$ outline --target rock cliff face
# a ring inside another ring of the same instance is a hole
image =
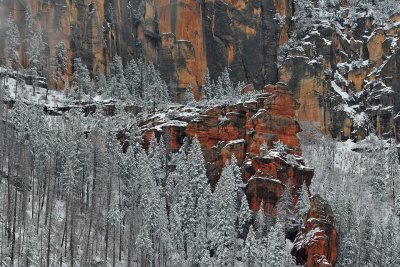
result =
[[[304,166],[298,140],[296,135],[300,130],[295,118],[295,111],[298,106],[286,85],[279,83],[274,86],[266,86],[256,100],[230,105],[218,106],[207,109],[202,109],[178,106],[171,109],[166,115],[161,113],[153,115],[140,124],[145,133],[145,146],[147,146],[152,135],[167,137],[170,149],[177,152],[182,145],[185,137],[193,138],[197,137],[201,144],[207,168],[208,176],[212,185],[217,182],[222,168],[227,160],[231,159],[234,154],[238,163],[241,167],[243,180],[246,184],[245,191],[252,210],[256,211],[263,207],[265,212],[271,215],[276,215],[276,204],[284,192],[285,186],[290,186],[293,205],[297,202],[299,190],[303,183],[310,185],[314,170]],[[305,219],[305,228],[297,234],[296,244],[300,244],[292,251],[299,262],[311,266],[333,266],[336,259],[336,232],[334,227],[333,214],[328,204],[319,197],[313,197],[310,211]],[[288,147],[283,151],[271,148],[274,141],[280,141]],[[304,235],[311,239],[307,241],[302,240]],[[312,239],[318,240],[317,244],[310,241]],[[324,259],[322,262],[315,259]]]
[[[399,67],[399,16],[392,16],[391,20],[383,26],[372,17],[366,16],[355,19],[350,17],[348,9],[340,19],[329,25],[323,21],[317,22],[313,31],[309,33],[297,43],[288,44],[285,48],[278,79],[288,84],[300,104],[297,114],[297,119],[303,121],[318,122],[325,131],[340,139],[362,139],[371,131],[384,138],[394,137],[398,138],[399,134],[394,121],[399,111],[398,95],[400,91],[399,75],[400,71]],[[352,19],[356,21],[349,24]]]
[[[291,0],[254,0],[250,1],[236,0],[231,1],[161,0],[58,0],[54,1],[6,0],[0,4],[0,34],[4,36],[6,28],[6,18],[10,12],[19,25],[23,36],[24,14],[27,7],[31,5],[37,26],[42,26],[52,56],[58,42],[63,41],[69,50],[70,57],[81,57],[94,74],[97,69],[107,72],[113,55],[118,54],[122,56],[124,62],[142,55],[146,61],[155,62],[161,69],[165,80],[169,83],[172,97],[181,101],[183,90],[191,83],[198,98],[207,65],[214,79],[226,66],[230,68],[236,80],[255,84],[259,90],[265,83],[275,83],[278,77],[277,73],[276,58],[279,44],[288,39],[288,21],[284,22],[285,27],[280,27],[274,14],[291,17]],[[4,46],[3,37],[0,48]],[[27,64],[23,55],[23,64]],[[67,67],[71,73],[71,64]]]

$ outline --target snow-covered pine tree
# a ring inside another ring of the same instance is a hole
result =
[[[142,250],[142,255],[146,255],[147,260],[154,266],[157,259],[161,258],[160,251],[167,246],[166,242],[168,241],[164,234],[168,231],[167,229],[168,223],[166,220],[167,216],[165,199],[160,196],[160,187],[156,185],[156,183],[152,176],[150,164],[146,154],[143,151],[138,157],[140,162],[139,169],[139,173],[141,173],[142,178],[140,182],[141,186],[139,190],[140,198],[140,203],[139,207],[141,212],[141,228],[138,240],[139,244],[144,242],[146,239],[141,240],[140,236],[147,237],[151,240],[151,250]],[[148,231],[147,233],[143,233],[143,231]]]
[[[387,157],[385,153],[384,146],[383,142],[379,142],[378,146],[376,150],[372,152],[375,160],[371,161],[371,164],[368,164],[369,184],[373,192],[373,196],[378,199],[381,200],[385,195],[387,183],[388,170],[386,160],[387,162]]]
[[[121,57],[117,55],[115,55],[112,62],[111,66],[110,75],[110,97],[117,98],[123,100],[129,98],[129,92],[126,86],[126,82]]]
[[[268,234],[267,244],[267,248],[266,263],[271,267],[279,267],[284,266],[286,256],[286,252],[285,248],[286,244],[285,235],[284,222],[282,222],[278,219],[275,224],[270,230]]]
[[[150,110],[154,113],[158,107],[164,104],[169,104],[169,98],[167,89],[167,85],[165,83],[162,79],[160,74],[155,68],[153,64],[149,64],[146,69],[145,79],[143,93],[143,99],[148,110]]]
[[[213,227],[211,233],[211,239],[216,255],[217,265],[222,266],[233,266],[235,248],[236,234],[236,226],[235,228],[236,220],[236,190],[235,179],[232,167],[228,163],[223,170],[221,176],[213,194],[213,204],[212,217]]]
[[[356,266],[357,246],[357,244],[355,240],[355,235],[354,231],[349,231],[344,238],[343,242],[344,248],[344,254],[341,258],[343,266]]]
[[[28,51],[27,47],[28,48],[33,37],[34,33],[34,21],[32,11],[32,9],[30,5],[28,5],[25,11],[25,34],[24,38],[25,50],[28,57],[29,59]]]
[[[169,230],[171,234],[172,244],[169,255],[169,263],[173,266],[184,266],[186,262],[185,260],[184,245],[184,239],[182,229],[182,225],[181,218],[178,213],[176,209],[176,205],[173,205],[170,210],[169,221]]]
[[[216,86],[216,93],[218,98],[222,100],[226,100],[235,96],[234,87],[234,86],[230,78],[229,72],[228,68],[225,68],[224,70],[218,78]]]
[[[194,105],[196,101],[195,100],[193,93],[193,89],[191,84],[188,84],[187,88],[186,86],[185,99],[185,104],[190,106]]]
[[[396,177],[398,177],[400,173],[400,166],[398,150],[395,144],[393,144],[394,140],[392,140],[392,142],[388,149],[387,154],[388,178],[386,183],[387,185],[388,194],[391,200],[392,200],[393,209],[393,211],[395,207],[396,191],[397,193],[399,187],[397,181]]]
[[[167,150],[164,143],[164,139],[165,138],[161,137],[158,143],[157,140],[154,134],[153,134],[151,139],[150,142],[148,152],[148,157],[152,167],[153,173],[153,178],[155,179],[157,186],[165,186],[166,184],[166,176],[168,171],[167,168],[168,168],[167,163],[168,159]]]
[[[245,196],[245,188],[246,186],[243,181],[242,177],[242,173],[239,166],[238,167],[236,156],[233,154],[229,165],[232,170],[233,175],[234,179],[235,193],[235,208],[237,213],[240,210],[242,206],[243,197]]]
[[[176,209],[182,223],[182,228],[185,257],[191,261],[196,261],[197,263],[200,259],[192,258],[199,256],[194,250],[198,251],[198,245],[193,242],[198,241],[195,236],[204,235],[204,233],[199,233],[200,229],[207,229],[208,227],[203,225],[207,222],[206,218],[208,214],[204,214],[204,207],[209,207],[210,203],[211,193],[207,179],[204,161],[199,141],[196,138],[192,140],[186,160],[181,160],[177,161],[176,171],[173,173],[176,182],[175,195],[173,198],[173,205],[176,205]],[[184,155],[180,154],[182,159]]]
[[[304,215],[306,215],[310,208],[310,200],[308,194],[308,190],[307,186],[305,182],[304,181],[301,188],[299,191],[299,195],[298,200],[296,206],[296,212],[297,210],[296,216],[296,220],[299,225],[299,227],[302,227],[303,225],[303,219]]]
[[[247,232],[247,229],[250,222],[252,218],[252,213],[249,207],[249,206],[246,195],[243,195],[241,202],[240,210],[239,210],[238,214],[238,218],[237,231],[239,234],[243,234]]]
[[[104,74],[98,69],[96,74],[95,85],[96,88],[95,89],[97,94],[100,95],[107,95],[106,93],[108,89],[107,79],[106,78]]]
[[[42,54],[45,48],[45,44],[43,41],[42,33],[42,29],[41,28],[37,31],[35,31],[33,35],[31,40],[30,40],[27,52],[29,60],[29,67],[30,65],[29,72],[30,74],[33,78],[33,90],[32,95],[35,95],[36,84],[37,78],[40,75],[41,63]]]
[[[374,230],[374,223],[369,213],[366,213],[364,217],[360,219],[361,224],[358,233],[358,246],[357,246],[360,250],[358,266],[373,266],[374,257],[376,256],[376,248]]]
[[[280,199],[277,205],[277,211],[279,219],[284,223],[285,231],[290,229],[292,228],[294,223],[293,220],[294,220],[293,213],[293,206],[291,192],[291,188],[288,182],[285,186],[284,193]]]
[[[142,61],[139,61],[131,60],[127,65],[125,69],[126,86],[131,96],[131,98],[136,104],[140,104],[143,95],[144,71],[144,65]]]
[[[255,229],[256,237],[257,239],[261,239],[266,236],[267,226],[264,209],[264,204],[265,203],[261,202],[260,207],[256,215],[255,224]]]
[[[74,70],[72,80],[73,81],[72,86],[72,90],[74,93],[75,99],[81,101],[84,95],[87,95],[92,89],[92,83],[87,66],[84,64],[80,58],[75,58],[74,61],[74,66],[73,64]]]
[[[64,42],[60,42],[56,45],[55,60],[55,81],[56,87],[60,85],[63,89],[65,85],[65,78],[67,71],[68,53],[65,45]]]
[[[20,44],[20,33],[17,26],[14,21],[12,14],[10,13],[7,20],[7,28],[6,37],[5,50],[6,64],[8,68],[17,69],[20,67],[20,56],[19,52]]]
[[[253,226],[251,225],[245,241],[245,245],[243,251],[243,258],[244,266],[247,267],[259,267],[263,266],[263,260],[262,262],[263,254],[262,245],[256,237],[255,231],[253,230]]]
[[[208,100],[214,99],[216,96],[216,88],[214,83],[211,79],[208,67],[205,72],[204,81],[203,88],[202,86],[203,99]]]
[[[11,120],[15,128],[15,133],[17,138],[23,143],[24,143],[29,141],[29,133],[30,129],[29,116],[32,113],[28,112],[29,108],[23,101],[19,100],[17,100],[14,105],[14,107],[11,112]]]
[[[202,264],[208,264],[203,261],[209,261],[208,257],[206,257],[210,255],[209,249],[210,245],[209,228],[210,223],[209,222],[209,208],[210,210],[209,195],[203,195],[199,197],[195,216],[197,220],[195,227],[195,235],[192,242],[189,246],[189,251],[191,251],[189,258],[189,262],[194,266],[202,266]]]

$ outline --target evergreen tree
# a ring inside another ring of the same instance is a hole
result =
[[[299,227],[303,226],[303,217],[306,215],[310,208],[310,201],[308,195],[308,190],[306,185],[304,181],[303,184],[299,192],[299,195],[298,200],[296,205],[297,215],[297,221],[299,225]]]
[[[373,191],[373,196],[380,200],[383,198],[386,191],[386,186],[388,171],[386,164],[387,157],[384,150],[382,143],[379,143],[377,150],[373,152],[373,156],[376,160],[372,161],[368,168],[369,183]]]
[[[184,266],[185,264],[184,243],[184,239],[182,229],[182,225],[181,218],[178,213],[176,209],[176,205],[172,205],[169,218],[169,230],[171,234],[172,240],[172,246],[169,257],[170,257],[169,261],[171,264],[171,266]]]
[[[256,235],[253,229],[253,225],[252,227],[251,225],[246,239],[243,254],[244,267],[254,267],[263,266],[262,258],[263,256],[262,255],[263,251],[262,250],[262,246],[258,239],[256,239]]]
[[[75,58],[74,61],[74,66],[72,90],[73,90],[75,95],[75,99],[80,100],[82,100],[83,95],[86,94],[87,96],[92,89],[92,82],[89,73],[89,71],[86,65],[81,62],[83,61],[79,58]]]
[[[242,202],[244,198],[242,198],[246,195],[244,194],[246,185],[244,184],[241,171],[240,168],[237,163],[237,160],[234,154],[233,154],[231,158],[231,162],[230,162],[229,166],[232,170],[233,175],[234,179],[235,202],[235,209],[238,213],[242,206]]]
[[[197,249],[198,245],[194,243],[197,235],[203,235],[199,233],[200,229],[208,229],[203,225],[207,222],[205,213],[204,207],[209,207],[209,205],[211,194],[206,175],[206,171],[204,165],[204,160],[201,149],[200,144],[197,139],[194,139],[189,150],[186,161],[179,160],[174,173],[176,182],[175,195],[173,202],[180,217],[181,218],[184,248],[186,258],[191,257],[191,261],[200,261],[192,256],[199,256],[192,250]]]
[[[157,185],[160,186],[165,186],[166,182],[167,166],[168,155],[167,154],[167,150],[165,146],[163,137],[161,137],[159,143],[153,133],[151,140],[150,140],[148,156],[152,167],[153,173],[153,177],[155,180]]]
[[[65,77],[67,73],[67,69],[68,55],[64,42],[60,42],[56,45],[55,60],[55,75],[56,75],[55,79],[55,83],[56,85],[60,84],[63,89],[65,86]]]
[[[13,124],[15,128],[15,132],[18,139],[23,143],[28,142],[30,139],[29,135],[30,129],[30,120],[29,116],[31,113],[27,110],[29,110],[28,105],[23,102],[19,100],[17,100],[14,105],[14,107],[11,113],[11,119]]]
[[[7,22],[6,42],[5,45],[5,53],[7,65],[7,67],[15,69],[18,69],[20,65],[20,57],[19,53],[20,41],[20,33],[17,26],[14,21],[12,14],[10,12]]]
[[[293,209],[292,211],[293,205],[292,201],[291,188],[288,182],[285,186],[284,193],[280,199],[277,205],[278,218],[283,222],[284,222],[285,230],[286,231],[292,228],[294,223]]]
[[[398,186],[396,182],[397,181],[396,177],[398,177],[400,173],[400,167],[399,156],[397,148],[393,143],[394,142],[393,140],[387,152],[387,162],[388,170],[387,189],[389,189],[388,196],[389,194],[391,201],[392,199],[393,211],[395,206],[396,193]]]
[[[230,78],[229,72],[228,68],[225,68],[221,75],[218,78],[216,86],[217,97],[220,99],[225,99],[229,98],[234,97],[237,95],[235,91],[234,93],[234,86]]]
[[[238,216],[238,233],[242,234],[246,232],[247,224],[249,224],[249,223],[252,218],[252,213],[249,207],[248,200],[247,202],[247,198],[244,194],[241,201],[240,211],[239,209]]]
[[[190,106],[194,105],[196,101],[195,100],[192,89],[192,85],[190,84],[189,84],[186,89],[185,98],[185,103],[186,105],[190,105]]]
[[[160,74],[155,68],[153,64],[149,64],[147,67],[146,72],[144,83],[144,88],[143,97],[148,109],[154,113],[158,107],[162,104],[167,104],[169,98],[167,89],[167,85],[165,83],[161,78]]]
[[[209,250],[209,222],[208,209],[209,211],[209,197],[207,193],[199,197],[197,207],[195,210],[195,216],[196,220],[194,238],[193,238],[188,250],[189,251],[189,261],[192,265],[196,266],[200,266],[205,263],[203,262],[208,260]]]
[[[41,57],[43,52],[45,48],[45,43],[43,42],[42,33],[42,29],[37,30],[32,37],[32,40],[29,42],[28,51],[27,53],[29,58],[29,64],[30,68],[29,71],[32,76],[34,80],[33,87],[33,95],[35,95],[35,92],[37,76],[40,75],[41,63]]]
[[[207,100],[210,100],[216,97],[216,90],[214,82],[211,80],[210,75],[208,67],[205,72],[204,83],[204,84],[202,88],[203,94],[203,98]]]
[[[343,241],[344,250],[344,253],[342,261],[343,266],[356,266],[357,252],[357,244],[354,237],[354,232],[352,231],[347,233]]]
[[[286,243],[285,238],[284,223],[278,220],[274,226],[271,229],[268,235],[267,244],[267,249],[268,253],[266,259],[267,257],[267,263],[272,267],[279,267],[284,266],[285,258],[285,253],[286,253],[285,249]]]
[[[360,230],[359,228],[358,238],[359,242],[358,246],[360,250],[360,256],[359,254],[360,260],[359,265],[366,266],[373,266],[373,262],[374,258],[376,255],[376,250],[374,240],[375,242],[374,233],[374,225],[372,219],[369,214],[370,213],[366,213],[366,215],[362,218],[361,225]]]
[[[99,95],[107,95],[108,86],[106,78],[104,74],[99,70],[97,70],[96,79],[96,93]]]
[[[25,37],[24,41],[25,45],[25,50],[28,57],[29,59],[28,49],[33,38],[34,34],[34,21],[31,7],[29,4],[25,11]]]
[[[212,243],[215,248],[217,256],[217,265],[222,266],[232,266],[234,258],[234,248],[236,237],[235,227],[236,219],[236,206],[235,177],[231,166],[227,165],[223,170],[219,181],[213,194],[213,200],[214,206],[212,220],[214,223],[211,236],[212,236]]]
[[[258,239],[262,239],[265,236],[267,225],[264,210],[264,205],[262,201],[259,209],[256,215],[255,226],[256,236]]]
[[[123,69],[122,61],[120,56],[116,55],[113,59],[110,72],[110,90],[111,88],[110,95],[111,97],[115,97],[119,99],[125,100],[129,97],[129,93],[127,88],[126,86],[126,82]]]
[[[151,176],[151,168],[147,157],[143,150],[137,159],[140,161],[139,170],[142,176],[140,181],[141,185],[138,193],[140,197],[139,203],[141,218],[140,232],[136,242],[142,253],[142,263],[152,263],[155,259],[155,253],[153,241],[156,237],[159,224],[158,217],[161,204],[158,195],[158,188]]]
[[[142,61],[140,61],[136,62],[135,60],[131,60],[127,65],[125,71],[126,82],[126,86],[134,102],[139,104],[143,95],[144,71],[144,65]]]

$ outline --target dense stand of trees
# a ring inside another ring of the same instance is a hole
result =
[[[339,252],[337,266],[400,266],[400,237],[399,233],[400,227],[400,169],[398,149],[394,143],[385,142],[372,135],[356,145],[346,142],[344,144],[318,134],[318,130],[312,125],[306,124],[301,127],[306,130],[301,133],[303,155],[307,163],[315,166],[315,174],[311,188],[314,192],[318,192],[332,205],[335,215],[335,224],[338,231],[338,244]],[[352,145],[357,151],[351,150]]]
[[[85,117],[80,110],[72,109],[61,116],[50,116],[45,114],[42,107],[17,99],[12,109],[8,109],[2,100],[0,106],[0,168],[1,172],[0,187],[0,261],[9,266],[89,266],[106,263],[112,266],[236,266],[242,264],[250,266],[295,266],[284,233],[285,218],[279,216],[276,221],[265,218],[263,210],[254,215],[249,209],[239,169],[234,158],[224,168],[219,182],[213,190],[209,186],[200,144],[196,139],[187,140],[179,153],[170,153],[163,138],[157,141],[153,136],[147,152],[143,148],[141,133],[133,116],[118,108],[115,115],[111,117],[95,114]],[[120,129],[130,131],[130,146],[124,154],[116,136]],[[1,93],[5,87],[1,83]]]

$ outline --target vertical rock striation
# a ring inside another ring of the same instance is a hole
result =
[[[205,72],[207,66],[214,79],[228,66],[231,70],[235,81],[243,81],[254,84],[260,90],[265,83],[276,83],[278,78],[276,61],[279,44],[287,40],[288,20],[282,28],[275,18],[276,14],[291,17],[291,0],[256,0],[246,1],[240,0],[216,1],[178,0],[57,0],[53,1],[5,0],[0,4],[0,34],[5,36],[7,15],[12,14],[24,36],[24,13],[29,5],[32,9],[36,25],[43,28],[50,55],[54,56],[56,43],[62,41],[66,44],[70,57],[81,57],[94,75],[97,70],[108,72],[113,55],[119,54],[125,63],[133,58],[142,58],[148,62],[153,62],[160,67],[164,78],[170,86],[172,98],[181,101],[184,90],[190,83],[194,89],[195,96],[199,98]],[[68,70],[70,75],[72,59],[69,61]],[[0,48],[4,47],[4,38],[1,39]],[[21,61],[27,66],[26,55]],[[4,56],[1,48],[0,56]]]

